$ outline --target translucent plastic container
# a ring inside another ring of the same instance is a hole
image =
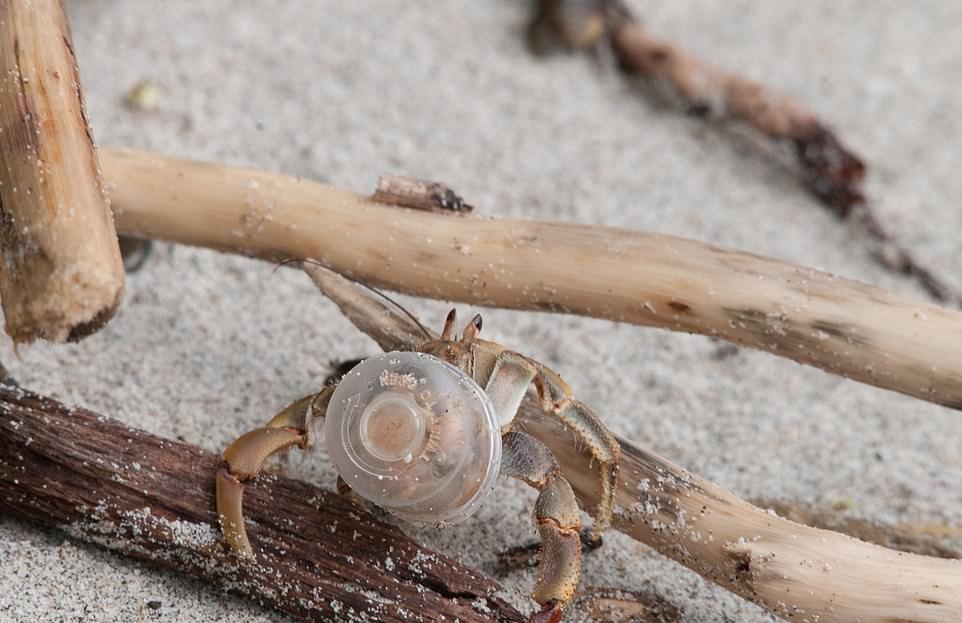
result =
[[[424,524],[452,524],[462,521],[475,511],[492,488],[500,466],[501,438],[494,408],[489,398],[475,382],[457,368],[430,355],[412,352],[392,352],[366,359],[343,377],[330,400],[325,423],[326,443],[337,472],[356,493],[408,521]]]

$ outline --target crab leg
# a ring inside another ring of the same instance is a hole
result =
[[[558,374],[546,367],[515,352],[506,350],[499,354],[488,381],[484,389],[494,401],[501,425],[505,426],[517,413],[529,384],[533,381],[544,413],[559,418],[575,435],[578,442],[586,447],[597,464],[599,475],[599,501],[592,513],[593,523],[590,531],[586,536],[586,542],[593,546],[600,545],[603,532],[610,526],[613,512],[616,479],[620,448],[615,438],[596,415],[585,405],[572,397],[572,389]]]
[[[532,598],[542,606],[542,611],[533,616],[531,621],[549,621],[560,620],[561,609],[571,600],[580,578],[581,570],[581,523],[577,503],[570,485],[561,475],[560,467],[548,448],[534,437],[519,431],[511,431],[503,435],[501,474],[521,480],[540,491],[534,509],[534,523],[542,540],[542,553]]]
[[[584,444],[597,464],[599,475],[599,501],[591,513],[593,521],[590,531],[586,537],[588,543],[594,547],[600,545],[603,534],[611,524],[613,514],[620,447],[616,439],[600,420],[587,406],[573,398],[565,398],[560,401],[542,405],[545,413],[557,416],[563,423],[573,431],[579,442]],[[539,387],[539,395],[544,396],[538,382],[546,377],[535,378],[536,387]]]
[[[536,376],[538,372],[537,366],[527,359],[511,351],[503,350],[497,356],[493,365],[487,364],[491,369],[484,387],[485,392],[491,400],[498,418],[499,425],[503,431],[507,430],[517,413],[532,381]],[[479,369],[485,365],[476,352],[475,369],[475,375],[484,374]]]
[[[216,499],[218,515],[225,538],[231,548],[243,557],[253,558],[253,552],[246,533],[243,514],[243,503],[244,481],[258,475],[266,459],[274,453],[285,450],[297,445],[305,449],[312,447],[314,442],[313,420],[323,413],[332,391],[328,387],[317,394],[301,398],[283,409],[263,427],[252,430],[236,439],[223,453],[224,465],[219,469],[216,479]]]

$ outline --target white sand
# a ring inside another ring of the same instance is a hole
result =
[[[730,133],[651,105],[615,71],[578,56],[539,62],[525,54],[520,36],[527,3],[504,0],[233,3],[229,2],[74,0],[69,7],[90,115],[98,141],[284,171],[368,192],[381,172],[419,175],[447,182],[487,214],[601,223],[676,234],[762,253],[922,297],[913,283],[877,269],[859,244],[788,175]],[[765,354],[744,351],[722,362],[711,357],[719,346],[707,339],[571,317],[487,311],[485,334],[557,368],[614,429],[742,495],[831,502],[850,499],[854,515],[891,520],[962,521],[962,416],[951,411],[844,380]],[[130,278],[125,304],[109,328],[75,346],[30,346],[19,361],[5,342],[0,357],[25,386],[122,419],[138,427],[217,450],[288,401],[315,389],[333,361],[376,352],[300,275],[264,264],[187,248],[162,246],[144,271]],[[715,62],[778,86],[812,106],[870,161],[870,189],[884,215],[919,253],[949,275],[962,273],[962,141],[962,38],[962,2],[719,2],[635,0],[651,27]],[[287,618],[178,576],[9,520],[0,520],[0,621],[279,621]],[[687,621],[771,621],[771,616],[617,534],[587,560],[584,584],[656,592],[685,610]],[[495,551],[534,538],[527,519],[533,496],[517,484],[499,484],[503,507],[487,506],[466,526],[416,532],[419,539],[492,573]],[[159,111],[139,114],[123,106],[124,93],[143,78],[160,85]],[[288,473],[331,486],[334,477],[322,454],[291,456]],[[526,609],[531,572],[501,579],[515,602]],[[421,317],[437,324],[448,307],[440,302],[412,302]]]

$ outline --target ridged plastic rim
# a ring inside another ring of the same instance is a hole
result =
[[[439,524],[455,525],[464,521],[472,515],[480,506],[493,489],[495,481],[499,473],[502,449],[501,435],[498,418],[493,404],[490,398],[482,388],[473,379],[458,368],[433,356],[423,353],[417,354],[435,360],[450,368],[471,391],[477,393],[483,406],[483,411],[488,423],[489,439],[491,450],[487,471],[477,491],[460,509],[459,517],[442,520]]]

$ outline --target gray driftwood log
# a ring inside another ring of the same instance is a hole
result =
[[[195,576],[305,620],[450,621],[522,621],[526,619],[496,594],[499,587],[491,580],[438,553],[422,548],[396,528],[357,510],[346,498],[279,475],[257,480],[248,488],[245,503],[250,529],[259,548],[256,564],[242,564],[222,543],[214,509],[214,475],[221,458],[195,446],[162,439],[83,409],[73,409],[5,382],[0,385],[0,513],[63,530],[74,537]]]

